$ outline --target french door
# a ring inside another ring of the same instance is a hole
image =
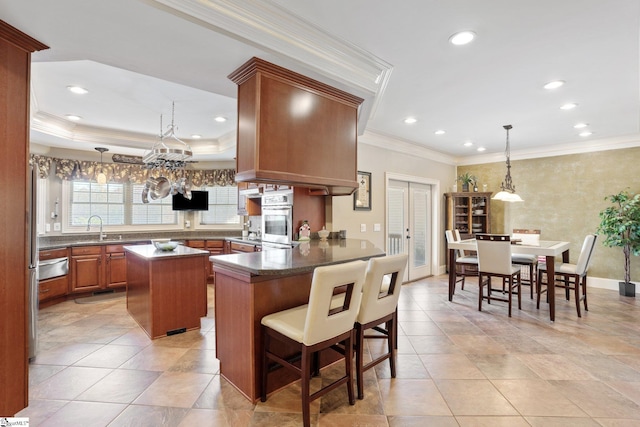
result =
[[[408,254],[408,263],[404,280],[411,281],[432,275],[434,262],[434,243],[433,239],[434,217],[433,189],[431,184],[395,179],[387,179],[387,248],[386,252],[390,255],[402,253]]]

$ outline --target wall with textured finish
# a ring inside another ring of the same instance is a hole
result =
[[[604,198],[627,188],[634,194],[640,192],[640,175],[638,171],[640,163],[640,147],[562,156],[512,161],[511,175],[518,194],[524,199],[524,203],[508,203],[492,200],[492,231],[496,233],[509,233],[514,228],[525,228],[540,229],[542,240],[563,240],[572,242],[570,252],[571,262],[576,263],[585,234],[595,233],[599,223],[598,213],[610,204]],[[589,274],[593,276],[618,280],[622,280],[624,270],[622,249],[618,248],[609,248],[597,243],[592,265]],[[479,185],[488,184],[488,191],[498,192],[506,173],[506,162],[458,167],[458,174],[468,171],[478,177]],[[631,280],[640,283],[640,257],[631,257]]]

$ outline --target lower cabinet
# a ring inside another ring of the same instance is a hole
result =
[[[230,241],[228,248],[228,253],[243,253],[260,251],[261,247],[255,244],[242,243],[238,242]]]
[[[199,249],[208,250],[211,255],[220,255],[225,253],[225,240],[214,239],[216,240],[187,240],[185,243],[186,246]],[[213,283],[214,279],[213,271],[211,262],[207,258],[207,280],[209,283]]]
[[[69,285],[69,278],[68,274],[58,276],[38,281],[38,298],[40,304],[54,299],[63,297],[67,294]],[[49,260],[64,258],[68,256],[68,248],[63,248],[61,249],[57,249],[43,250],[39,251],[39,258],[40,262],[45,262]]]
[[[70,263],[71,281],[70,292],[74,293],[87,292],[92,292],[109,289],[122,289],[126,287],[126,260],[124,252],[123,245],[108,245],[104,246],[93,246],[71,247],[71,254]]]

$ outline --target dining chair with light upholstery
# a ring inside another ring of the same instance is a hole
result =
[[[538,258],[536,255],[524,254],[512,254],[512,263],[523,266],[526,270],[527,275],[521,275],[521,280],[522,284],[530,285],[530,296],[532,300],[533,298],[534,287],[536,287],[536,277],[538,262]],[[539,245],[540,239],[540,229],[513,229],[512,240],[520,240],[521,243],[525,245]]]
[[[363,376],[365,371],[388,359],[390,364],[391,377],[396,378],[397,320],[397,307],[403,278],[407,263],[408,256],[404,254],[376,257],[369,260],[360,308],[355,324],[356,375],[358,399],[364,399],[364,381]],[[387,339],[387,352],[372,360],[364,364],[364,339]],[[365,332],[371,329],[379,334],[366,335]]]
[[[477,275],[478,260],[477,256],[465,253],[465,251],[455,250],[456,258],[456,283],[461,283],[461,289],[464,290],[465,278],[468,275]],[[459,230],[455,229],[456,230],[445,230],[445,236],[448,243],[456,242],[461,240]],[[467,268],[471,268],[473,270],[473,274],[467,274]]]
[[[479,286],[479,311],[482,311],[482,302],[485,298],[489,304],[494,300],[508,302],[508,314],[511,318],[512,310],[512,298],[514,291],[517,293],[518,305],[518,309],[521,309],[521,269],[519,265],[513,265],[511,261],[511,244],[509,235],[485,234],[476,234],[477,243]],[[491,280],[492,277],[498,277],[505,286],[508,298],[492,296],[493,291],[503,294],[503,289],[492,289]],[[483,294],[483,289],[486,283],[487,289],[487,293],[486,298]]]
[[[348,398],[351,405],[355,404],[352,369],[354,336],[355,332],[354,326],[360,305],[367,266],[366,261],[355,261],[346,263],[319,267],[314,269],[308,304],[267,315],[261,319],[263,340],[262,365],[261,401],[266,401],[268,374],[271,368],[270,361],[295,373],[301,377],[301,388],[303,423],[305,427],[310,427],[310,402],[343,384],[347,386]],[[344,355],[345,375],[326,385],[311,395],[310,388],[310,377],[319,352],[326,349],[332,349]],[[298,357],[293,357],[289,354],[276,354],[275,348],[282,348],[283,344],[299,348]],[[333,295],[337,292],[344,292],[342,304],[337,307],[332,306]]]
[[[555,266],[555,277],[553,281],[555,287],[564,288],[566,300],[570,300],[570,290],[574,291],[576,307],[578,317],[581,317],[580,301],[583,301],[585,311],[588,311],[587,292],[587,273],[590,266],[595,245],[597,239],[597,235],[589,234],[585,238],[576,264],[565,263]],[[541,292],[548,292],[550,280],[546,273],[546,263],[541,263],[538,267],[537,290],[538,294],[537,299],[538,310],[540,306]],[[542,281],[542,275],[546,276],[546,282]],[[544,291],[541,289],[544,284],[546,287]],[[582,295],[580,295],[580,289],[582,289]]]

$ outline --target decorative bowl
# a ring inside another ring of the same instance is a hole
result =
[[[171,239],[153,239],[152,242],[156,249],[164,251],[171,251],[175,249],[178,245],[178,242],[172,241],[169,240]]]
[[[318,231],[318,236],[319,236],[321,240],[327,240],[328,237],[331,231],[324,229]]]

